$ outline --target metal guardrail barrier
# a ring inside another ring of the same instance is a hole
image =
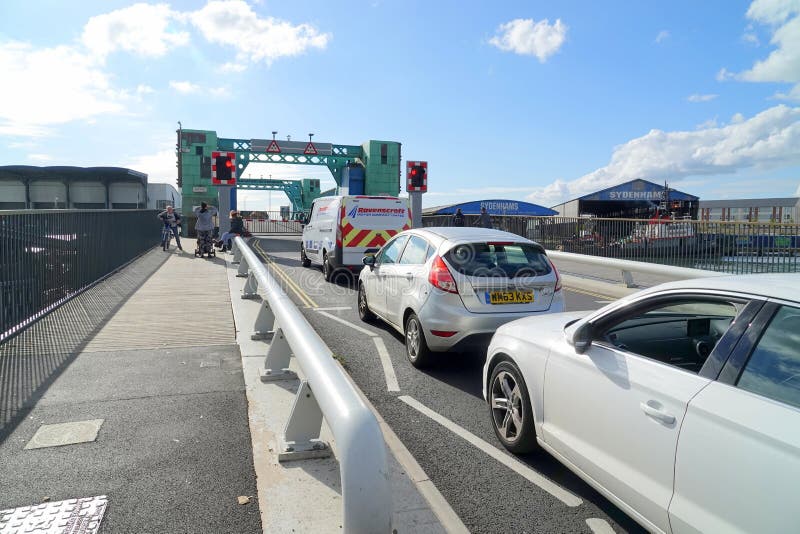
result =
[[[611,218],[492,216],[493,226],[536,241],[547,249],[586,255],[629,260],[736,274],[767,272],[800,272],[800,225],[788,221],[770,222],[708,221],[657,218],[647,219],[615,219]],[[423,226],[451,226],[451,216],[423,216]],[[475,225],[478,216],[466,216],[466,225]]]
[[[330,455],[330,447],[319,439],[323,415],[336,439],[340,466],[344,522],[343,529],[345,533],[391,533],[392,507],[386,446],[377,420],[334,359],[331,351],[243,239],[236,237],[233,248],[233,263],[239,263],[237,276],[246,277],[242,298],[262,297],[262,303],[254,325],[253,339],[271,338],[262,373],[262,382],[297,378],[296,374],[288,369],[291,355],[295,357],[307,378],[303,380],[297,392],[290,417],[285,427],[279,461]]]
[[[658,264],[585,255],[551,250],[547,252],[549,258],[556,260],[570,261],[595,266],[611,268],[621,270],[622,280],[626,287],[635,287],[632,274],[636,272],[661,276],[677,279],[684,279],[721,276],[727,275],[728,273]]]
[[[161,224],[156,217],[158,210],[22,210],[18,211],[0,211],[0,343],[27,327],[39,318],[141,254],[159,242]]]

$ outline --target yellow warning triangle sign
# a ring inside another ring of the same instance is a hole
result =
[[[268,146],[266,150],[267,153],[280,153],[281,151],[279,146],[276,140],[273,139]]]
[[[304,154],[309,155],[318,155],[317,149],[315,147],[311,141],[310,140],[304,151]]]

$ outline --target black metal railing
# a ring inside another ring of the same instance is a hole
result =
[[[42,210],[0,211],[0,343],[12,336],[90,285],[103,278],[160,242],[161,224],[155,210],[66,210],[62,211]]]
[[[301,212],[259,211],[247,211],[243,210],[239,212],[243,217],[246,229],[252,233],[259,234],[273,234],[298,235],[302,233],[303,226],[307,213]]]
[[[549,217],[492,216],[493,227],[537,241],[547,249],[605,257],[624,259],[732,273],[785,272],[800,272],[800,225],[792,223],[718,221],[704,221],[677,219],[616,219]],[[451,226],[451,216],[423,216],[423,226]],[[478,216],[467,215],[466,226],[477,224]]]

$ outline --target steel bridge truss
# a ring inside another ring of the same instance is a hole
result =
[[[219,150],[235,152],[237,161],[237,176],[241,176],[246,168],[251,163],[266,163],[326,166],[330,171],[336,183],[340,185],[342,171],[347,164],[363,157],[362,147],[354,145],[332,145],[332,155],[291,154],[260,152],[251,151],[251,140],[238,139],[218,138]],[[250,179],[250,182],[256,182],[260,180]],[[249,189],[260,189],[254,186]],[[237,186],[241,180],[237,179]]]

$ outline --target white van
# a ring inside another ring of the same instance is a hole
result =
[[[357,273],[363,266],[362,261],[364,254],[377,251],[385,242],[398,233],[411,227],[411,216],[406,198],[375,196],[331,196],[317,198],[313,202],[308,221],[303,230],[300,256],[303,266],[307,267],[313,264],[322,266],[325,279],[330,282],[336,270],[343,269]]]

